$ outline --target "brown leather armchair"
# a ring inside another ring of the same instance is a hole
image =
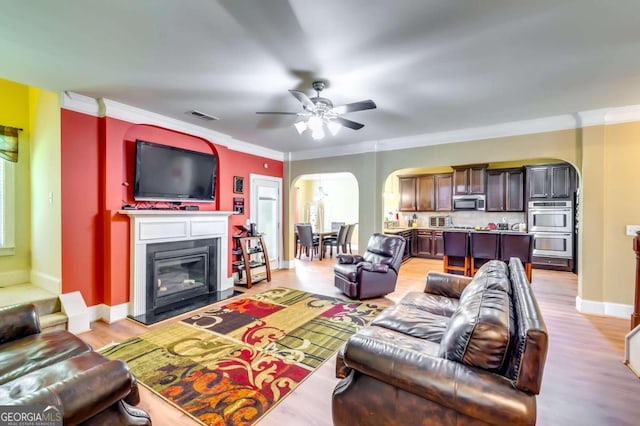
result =
[[[403,237],[394,235],[386,235],[376,233],[370,237],[367,248],[363,255],[350,255],[342,254],[337,256],[339,263],[334,266],[335,286],[348,296],[352,298],[363,299],[381,296],[394,292],[398,274],[402,261],[402,257],[406,243]]]
[[[53,405],[59,408],[64,424],[103,425],[152,425],[147,412],[134,407],[140,401],[136,380],[125,363],[118,360],[111,360],[92,350],[90,346],[68,331],[62,330],[40,333],[39,319],[33,304],[23,304],[0,309],[0,405],[11,406]]]

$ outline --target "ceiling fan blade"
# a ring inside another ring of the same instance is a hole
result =
[[[316,108],[315,104],[311,101],[311,100],[305,93],[295,90],[289,90],[289,92],[305,106],[307,110],[314,111]]]
[[[337,117],[333,119],[343,126],[346,127],[356,130],[360,129],[364,127],[364,124],[359,123],[354,121],[348,120],[341,117]]]
[[[292,112],[264,112],[260,111],[262,112],[256,112],[256,114],[270,114],[287,115],[306,115],[302,113]]]
[[[333,108],[332,111],[337,114],[343,114],[345,113],[359,111],[377,108],[376,104],[371,100],[366,100],[338,106]]]

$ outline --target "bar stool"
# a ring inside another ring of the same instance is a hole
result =
[[[499,259],[500,237],[500,233],[482,232],[472,232],[470,235],[470,246],[471,268],[471,275],[474,275],[481,266],[488,261],[494,259]]]
[[[452,273],[461,272],[466,276],[470,276],[469,237],[469,232],[451,231],[443,231],[443,271],[446,273]]]
[[[502,233],[500,240],[501,253],[500,258],[507,263],[511,257],[516,257],[520,259],[524,266],[526,275],[531,284],[532,278],[532,262],[533,240],[533,236],[529,234],[510,234]]]

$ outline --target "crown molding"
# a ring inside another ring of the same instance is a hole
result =
[[[154,125],[204,138],[212,143],[223,146],[232,150],[284,162],[285,157],[284,153],[266,148],[236,139],[226,134],[138,108],[118,102],[102,98],[96,99],[70,92],[63,92],[61,104],[63,108],[98,117],[106,117],[118,119],[136,124],[145,124]]]
[[[479,140],[548,132],[573,129],[598,125],[609,125],[640,121],[640,105],[629,106],[585,111],[574,114],[567,114],[536,119],[526,120],[434,133],[429,133],[405,137],[380,140],[374,140],[351,145],[345,145],[301,151],[290,153],[289,160],[294,161],[358,154],[375,151],[388,151]]]

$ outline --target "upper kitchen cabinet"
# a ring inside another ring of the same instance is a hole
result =
[[[486,164],[478,164],[480,165],[453,166],[453,195],[485,194],[485,186]]]
[[[399,211],[416,211],[416,192],[417,182],[415,176],[400,176],[399,179],[399,190],[400,194],[399,203]]]
[[[572,166],[566,163],[530,166],[526,168],[527,193],[530,200],[563,199],[571,199],[574,191],[574,171]]]
[[[444,174],[436,174],[409,176],[399,176],[399,188],[400,194],[399,211],[452,211],[452,173],[446,173]]]
[[[524,170],[521,168],[511,168],[509,169],[497,169],[487,170],[486,211],[507,212],[511,212],[524,211]]]

